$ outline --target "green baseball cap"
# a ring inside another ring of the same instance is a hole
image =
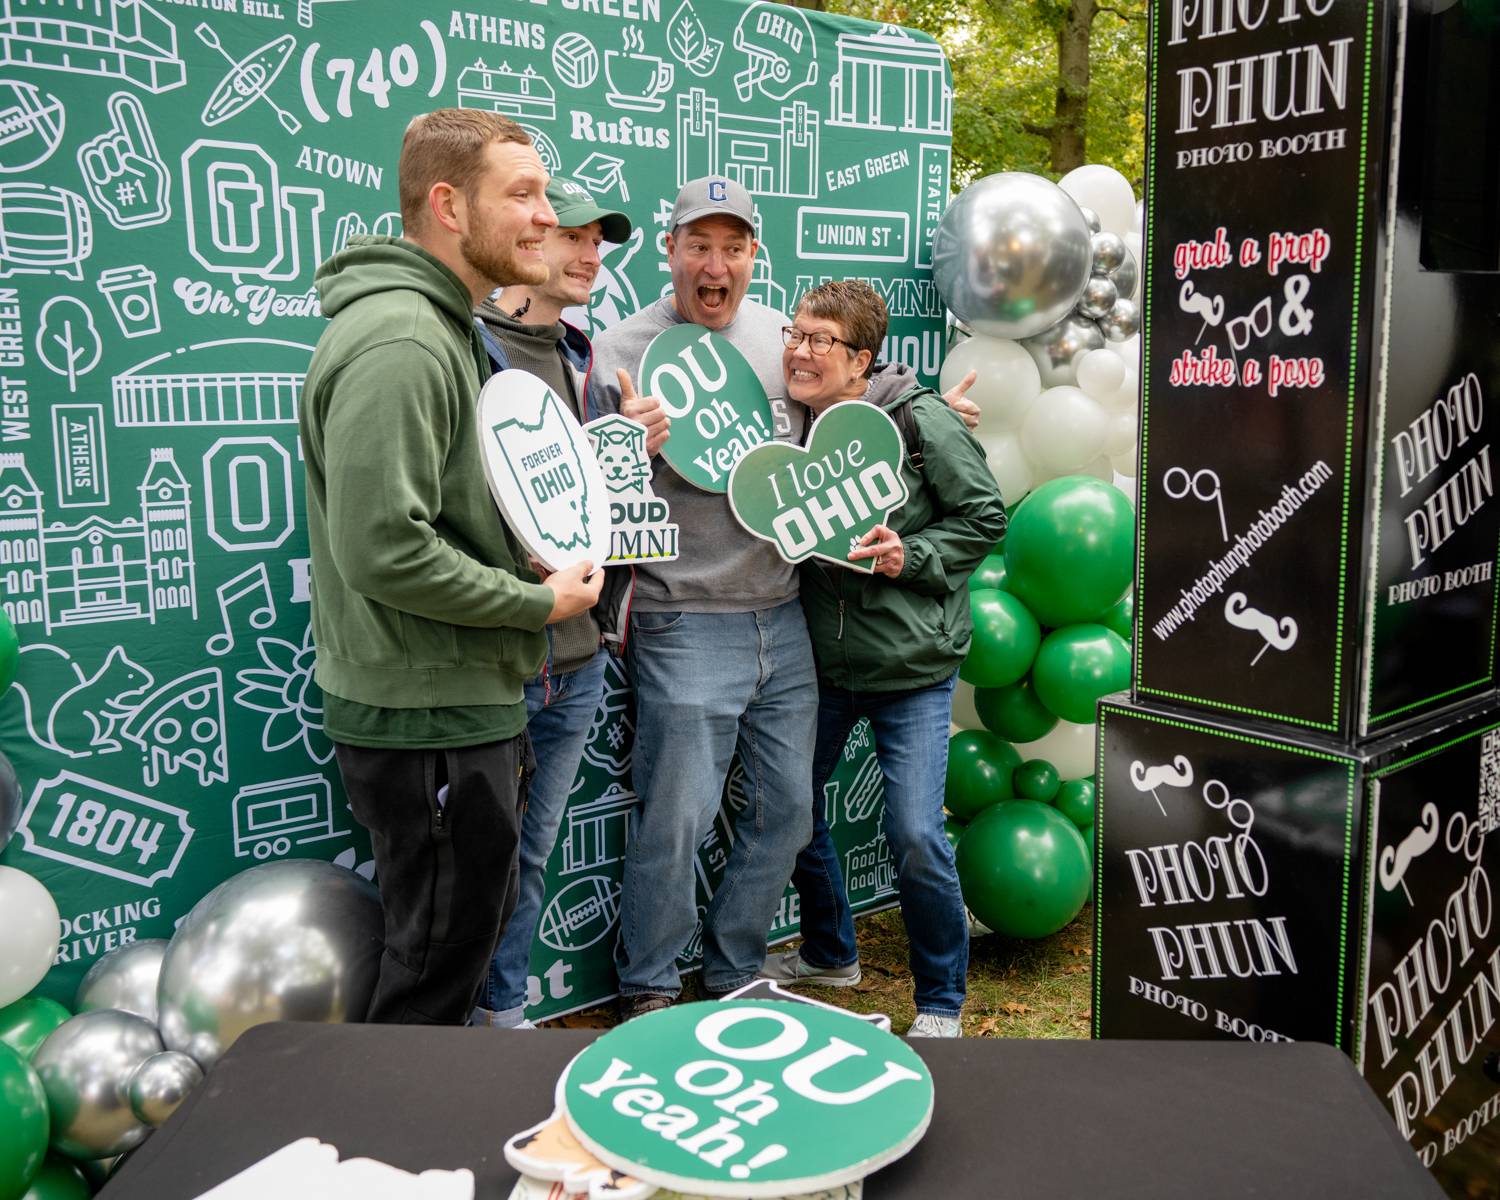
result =
[[[546,189],[546,195],[557,216],[559,225],[564,228],[575,228],[596,221],[600,222],[604,238],[614,244],[624,243],[631,235],[632,223],[624,213],[605,209],[596,204],[591,194],[582,186],[570,180],[554,176]]]

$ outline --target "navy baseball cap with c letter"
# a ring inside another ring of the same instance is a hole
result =
[[[756,228],[754,203],[748,191],[736,181],[720,176],[706,176],[687,182],[678,193],[671,217],[671,228],[712,216],[727,216],[742,221],[754,236]]]

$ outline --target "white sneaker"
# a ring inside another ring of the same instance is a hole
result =
[[[960,1018],[927,1013],[919,1013],[907,1033],[907,1038],[957,1038],[962,1037]]]
[[[780,983],[803,983],[833,987],[846,987],[858,984],[863,976],[858,962],[840,967],[821,967],[805,962],[798,951],[794,950],[781,954],[768,956],[757,977]]]

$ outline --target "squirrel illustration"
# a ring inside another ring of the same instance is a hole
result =
[[[116,726],[129,718],[154,683],[151,673],[128,658],[121,646],[113,647],[95,673],[87,675],[65,651],[49,645],[29,645],[22,648],[17,676],[9,691],[20,698],[22,716],[28,733],[36,744],[73,759],[114,752],[123,748],[115,736]]]

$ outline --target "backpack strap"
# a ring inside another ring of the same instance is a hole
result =
[[[914,471],[921,472],[924,466],[924,459],[920,446],[920,441],[913,410],[912,400],[908,398],[886,412],[896,424],[901,435],[908,463]]]

